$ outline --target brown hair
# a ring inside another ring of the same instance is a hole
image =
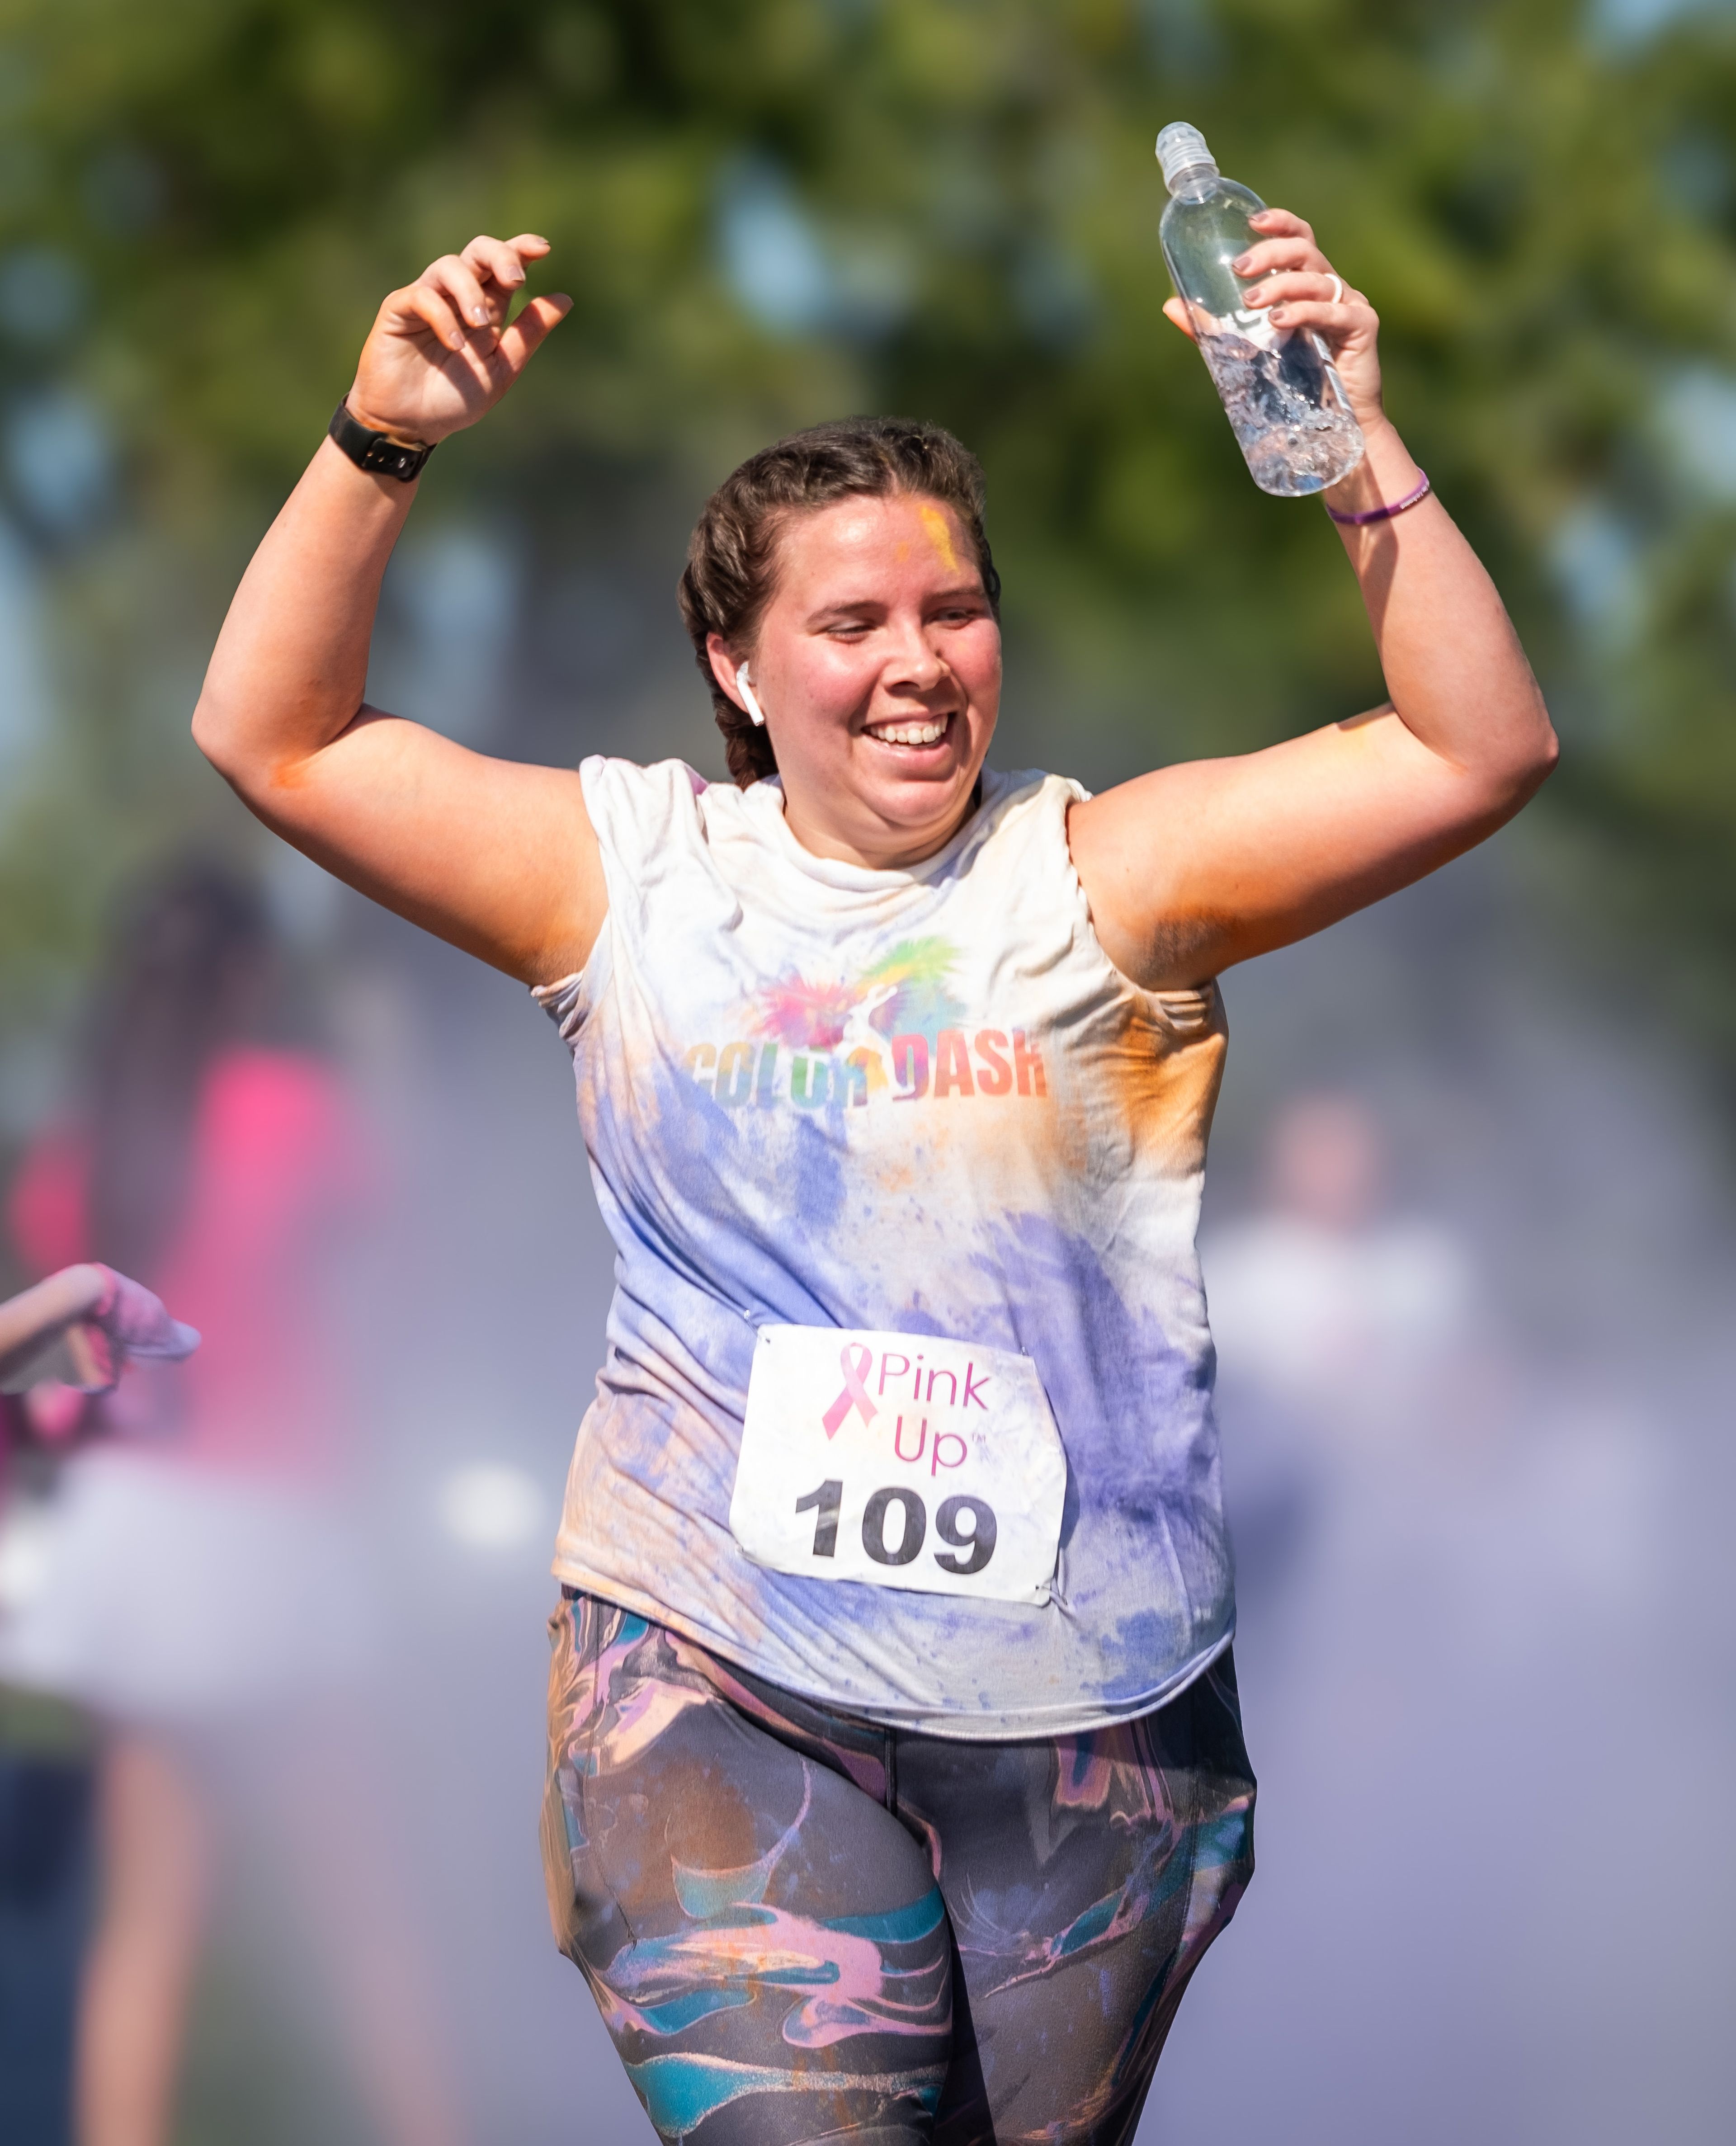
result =
[[[736,648],[749,639],[773,592],[778,541],[791,516],[853,496],[926,495],[953,508],[965,527],[995,616],[999,618],[1000,586],[983,526],[985,482],[980,462],[957,439],[937,425],[896,418],[868,417],[838,421],[799,432],[757,452],[731,473],[707,501],[691,539],[677,598],[725,741],[729,771],[740,787],[777,771],[770,736],[724,693],[712,672],[706,643],[712,632]]]

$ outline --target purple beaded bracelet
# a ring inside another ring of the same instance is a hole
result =
[[[1419,502],[1429,493],[1431,487],[1428,476],[1424,472],[1420,484],[1403,499],[1392,504],[1378,506],[1361,512],[1344,513],[1327,507],[1326,511],[1334,522],[1346,526],[1360,526],[1393,517]]]

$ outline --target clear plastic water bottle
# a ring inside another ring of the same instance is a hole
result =
[[[1364,452],[1364,439],[1324,345],[1310,330],[1275,328],[1266,309],[1248,307],[1243,299],[1251,283],[1236,277],[1229,264],[1260,238],[1248,220],[1265,205],[1250,190],[1221,176],[1200,132],[1190,125],[1174,122],[1158,135],[1157,153],[1171,197],[1161,218],[1160,241],[1176,291],[1187,305],[1200,349],[1256,484],[1268,493],[1287,497],[1311,494],[1334,483],[1354,468]]]

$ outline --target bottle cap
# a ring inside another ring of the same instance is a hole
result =
[[[1156,152],[1166,186],[1173,194],[1185,173],[1200,172],[1216,177],[1218,168],[1202,134],[1195,127],[1182,122],[1173,122],[1163,127],[1157,138]]]

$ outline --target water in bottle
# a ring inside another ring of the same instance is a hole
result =
[[[1221,176],[1200,132],[1179,122],[1163,128],[1156,148],[1170,197],[1160,225],[1161,243],[1175,288],[1188,307],[1197,340],[1256,485],[1275,496],[1309,495],[1334,483],[1354,468],[1364,452],[1364,439],[1324,345],[1310,330],[1275,328],[1266,309],[1247,307],[1244,296],[1252,284],[1235,276],[1229,264],[1260,238],[1248,220],[1265,205],[1250,190]]]

